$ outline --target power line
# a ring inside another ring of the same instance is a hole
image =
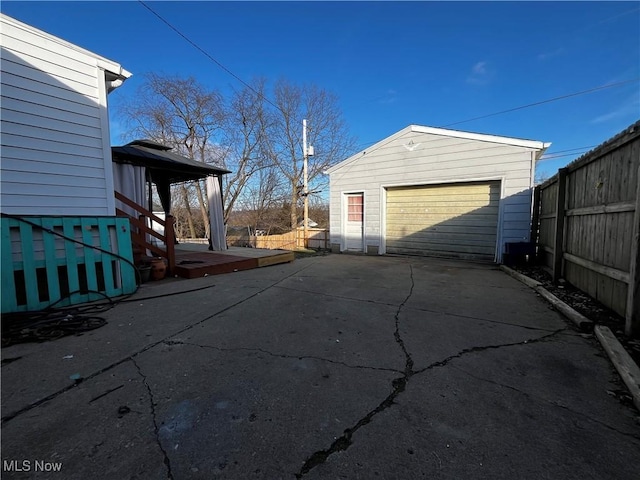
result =
[[[582,149],[584,150],[579,150],[572,153],[561,154],[557,155],[556,154],[548,155],[543,155],[539,160],[539,161],[543,161],[561,158],[568,157],[573,157],[579,155],[581,155],[591,150],[589,149]]]
[[[596,147],[598,145],[588,145],[590,146],[576,147],[571,149],[561,150],[558,151],[545,153],[540,159],[540,161],[557,158],[576,155],[584,153]]]
[[[452,123],[440,126],[439,128],[448,127],[477,120],[512,112],[536,106],[590,93],[631,83],[639,82],[640,76],[632,79],[608,84],[540,101],[496,112]],[[262,94],[256,90],[197,44],[150,7],[142,0],[138,0],[140,4],[186,41],[227,73],[275,108],[279,110],[279,107]],[[375,141],[359,145],[362,147],[366,147],[377,142]],[[634,10],[625,13],[629,13]]]
[[[256,90],[220,62],[179,30],[149,6],[143,0],[138,0],[139,3],[171,29],[191,45],[231,76],[237,80],[279,111],[279,107],[272,102],[261,93]]]
[[[574,148],[556,151],[551,153],[555,154],[570,152],[577,150],[579,150],[595,148],[598,145],[591,145],[587,146],[577,147]]]
[[[486,118],[503,114],[532,107],[581,95],[609,88],[611,88],[640,81],[640,77],[636,77],[636,78],[600,86],[589,89],[560,96],[508,109],[456,122],[444,125],[436,128],[443,128],[480,119]],[[365,148],[376,143],[379,140],[363,143],[357,146],[361,149]]]
[[[552,98],[517,107],[512,108],[489,114],[476,117],[469,119],[448,124],[441,127],[447,127],[486,118],[536,106],[561,100],[605,89],[623,85],[625,84],[638,82],[640,77],[636,77],[636,78],[619,82],[604,85],[597,87]]]

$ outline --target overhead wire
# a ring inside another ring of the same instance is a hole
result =
[[[539,101],[463,120],[442,125],[436,128],[444,128],[517,111],[591,93],[602,90],[616,87],[640,81],[640,77],[607,84]],[[266,102],[279,110],[281,109],[260,92],[256,90],[205,50],[197,44],[148,5],[142,0],[137,1],[183,39],[213,62],[224,71],[252,91]],[[378,142],[376,141],[361,144],[357,147],[361,150]],[[541,160],[571,156],[571,154],[559,156],[543,156]],[[571,150],[580,150],[591,147],[578,147]]]
[[[106,319],[93,314],[107,311],[115,305],[113,299],[102,292],[90,289],[82,289],[66,293],[41,310],[6,314],[2,318],[2,346],[7,346],[15,343],[47,341],[67,335],[79,333],[101,327],[107,323]],[[122,298],[127,299],[137,291],[141,282],[140,272],[136,266],[131,260],[116,253],[65,235],[52,228],[46,227],[18,215],[9,214],[2,212],[0,216],[22,222],[50,234],[60,237],[66,241],[107,254],[132,266],[136,275],[136,291]],[[109,302],[105,304],[98,304],[94,303],[83,307],[57,307],[55,306],[76,294],[91,294],[101,296]]]
[[[569,98],[605,89],[623,85],[640,81],[640,77],[636,77],[636,78],[594,87],[589,89],[560,96],[508,109],[456,122],[447,124],[440,127],[441,128],[447,127],[499,115],[528,108]]]
[[[444,128],[473,121],[516,111],[562,100],[573,97],[595,92],[601,90],[620,86],[631,83],[636,83],[640,81],[640,77],[635,78],[591,88],[586,90],[571,93],[556,97],[535,102],[480,116],[471,118],[464,120],[439,126],[434,128]],[[361,149],[365,148],[378,142],[376,141],[364,142],[358,146]]]
[[[139,288],[141,280],[139,271],[135,264],[125,257],[118,254],[67,236],[50,228],[44,227],[17,215],[2,213],[2,216],[23,222],[68,241],[108,254],[131,265],[136,273],[137,281],[136,290],[132,293],[115,299],[100,291],[88,289],[77,290],[65,294],[41,310],[4,314],[2,318],[2,334],[1,343],[3,347],[18,343],[50,341],[68,335],[76,335],[107,325],[107,320],[97,314],[106,312],[121,303],[136,302],[182,294],[195,292],[215,286],[211,285],[170,293],[132,298]],[[58,304],[76,294],[97,295],[103,298],[84,305],[65,306],[57,307]]]
[[[578,155],[584,154],[598,145],[590,145],[588,146],[578,147],[570,149],[555,151],[557,152],[545,153],[538,161],[543,161],[548,160]]]
[[[148,5],[142,0],[138,0],[139,3],[166,25],[188,43],[214,63],[220,68],[268,103],[278,110],[280,110],[280,108],[265,96],[250,85],[201,47],[167,20]]]

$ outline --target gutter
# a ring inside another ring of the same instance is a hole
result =
[[[126,80],[132,76],[132,73],[127,71],[119,65],[117,65],[117,69],[104,69],[105,77],[105,84],[107,89],[107,93],[110,93],[123,84]],[[115,72],[112,70],[117,70]]]

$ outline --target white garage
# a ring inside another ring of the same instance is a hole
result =
[[[330,181],[330,230],[332,250],[381,254],[419,255],[501,262],[505,243],[528,241],[530,236],[531,196],[536,161],[550,144],[542,142],[412,125],[329,169]]]

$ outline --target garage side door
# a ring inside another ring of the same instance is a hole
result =
[[[475,260],[484,260],[493,261],[495,252],[500,194],[500,182],[483,182],[391,188],[387,189],[386,222],[386,253],[448,257]]]

